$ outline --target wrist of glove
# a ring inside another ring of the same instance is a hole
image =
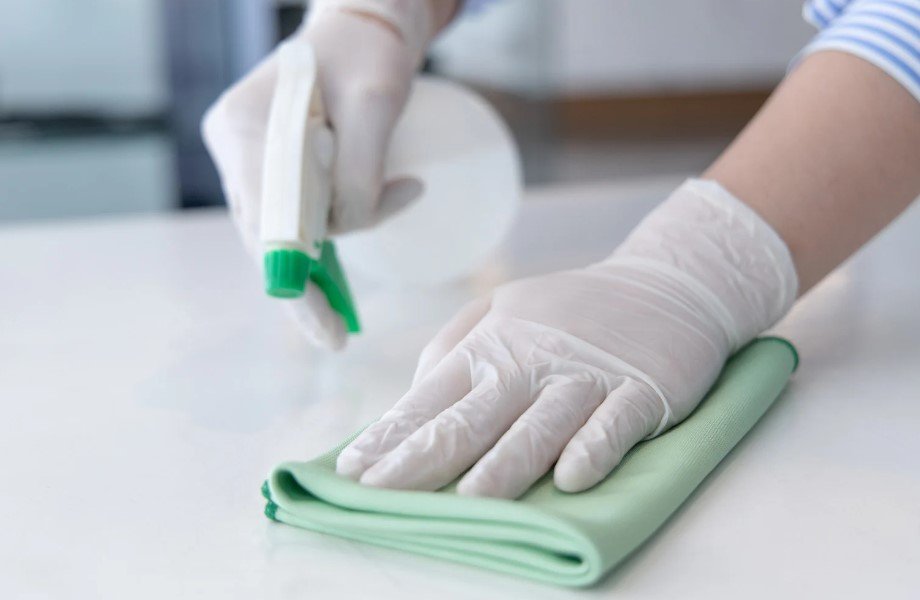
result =
[[[378,19],[395,32],[405,44],[409,55],[415,58],[415,69],[419,66],[425,51],[436,31],[434,12],[430,0],[313,0],[306,24],[308,28],[318,26],[328,18],[338,12],[346,12]]]
[[[714,182],[690,180],[647,217],[608,259],[585,268],[522,280],[498,288],[489,299],[471,304],[440,332],[422,354],[413,387],[381,420],[367,428],[338,458],[337,471],[371,486],[435,490],[465,473],[457,486],[459,494],[516,498],[553,467],[555,486],[564,491],[583,491],[606,477],[632,446],[671,427],[689,415],[712,385],[729,355],[784,315],[796,297],[797,281],[790,253],[778,235],[755,213]]]
[[[389,181],[384,181],[384,166],[391,133],[408,98],[412,79],[424,57],[424,52],[435,32],[430,3],[404,0],[321,0],[314,3],[308,17],[297,34],[307,37],[313,47],[317,58],[323,102],[336,137],[336,155],[333,166],[333,195],[328,232],[333,235],[374,226],[404,208],[421,193],[422,183],[410,177],[397,177]]]

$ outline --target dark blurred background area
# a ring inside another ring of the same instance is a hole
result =
[[[469,83],[487,97],[504,115],[520,145],[527,185],[688,175],[703,169],[756,111],[811,33],[800,17],[801,0],[496,0],[470,6],[431,49],[425,70]],[[0,0],[0,222],[199,208],[223,204],[219,181],[199,136],[199,123],[206,106],[298,26],[308,5],[293,0]]]

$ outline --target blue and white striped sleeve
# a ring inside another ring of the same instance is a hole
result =
[[[824,50],[838,50],[858,56],[883,70],[906,88],[920,102],[920,0],[811,0],[803,6],[803,15],[806,20],[821,30],[796,58],[795,63],[812,53]]]

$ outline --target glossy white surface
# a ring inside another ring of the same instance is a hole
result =
[[[271,523],[263,517],[258,486],[274,462],[314,455],[390,406],[410,381],[415,356],[430,335],[465,299],[509,277],[584,263],[603,256],[676,181],[638,185],[559,188],[532,193],[500,259],[467,284],[420,293],[358,286],[367,331],[338,356],[315,353],[293,332],[277,302],[261,296],[259,278],[223,213],[212,212],[0,229],[0,399],[0,598],[404,598],[568,597],[667,598],[920,597],[920,434],[920,281],[914,264],[920,253],[920,205],[801,302],[780,329],[798,344],[803,362],[787,392],[759,425],[657,536],[594,590],[562,590],[453,564],[330,538]]]

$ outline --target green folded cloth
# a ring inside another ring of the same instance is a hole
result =
[[[268,501],[265,514],[278,521],[322,533],[456,561],[565,586],[592,585],[652,535],[745,435],[780,394],[798,361],[792,344],[780,338],[760,338],[733,356],[702,403],[686,421],[660,436],[637,445],[605,480],[588,491],[572,494],[556,491],[550,474],[539,481],[521,498],[514,501],[458,496],[451,486],[437,492],[396,491],[366,487],[334,474],[337,454],[350,440],[326,454],[308,462],[287,462],[275,468],[262,490]]]

